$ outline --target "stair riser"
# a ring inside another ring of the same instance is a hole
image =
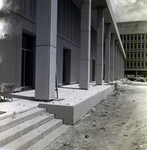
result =
[[[25,134],[38,127],[41,125],[42,125],[47,122],[53,119],[54,117],[54,115],[50,116],[49,117],[42,120],[37,123],[33,124],[26,128],[16,133],[15,134],[15,135],[10,136],[0,141],[0,147],[2,147],[7,144],[16,139]]]
[[[36,143],[28,149],[26,150],[48,150],[50,145],[64,133],[67,132],[70,127],[71,126],[62,125],[61,126],[46,136],[41,140]]]
[[[48,134],[50,133],[59,127],[63,124],[61,120],[60,122],[59,122],[55,125],[45,131],[41,133],[37,136],[31,140],[27,143],[23,145],[17,149],[15,150],[20,150],[27,149],[40,140]]]
[[[39,115],[43,113],[45,111],[43,110],[38,110],[40,111],[31,114],[27,116],[24,116],[24,117],[10,122],[4,125],[1,125],[0,128],[0,132],[4,131],[8,129],[21,123],[30,119],[34,118]]]

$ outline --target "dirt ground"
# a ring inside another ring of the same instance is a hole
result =
[[[115,91],[107,98],[103,100],[94,108],[80,121],[75,125],[68,130],[64,135],[57,139],[57,141],[52,144],[47,150],[147,150],[147,83],[125,82],[119,86],[119,88]]]

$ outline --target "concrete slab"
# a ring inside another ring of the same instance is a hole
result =
[[[108,95],[114,91],[115,87],[114,85],[103,84],[103,86],[96,86],[95,83],[90,83],[90,87],[89,90],[83,90],[79,89],[79,85],[78,84],[63,86],[59,88],[59,97],[64,98],[66,98],[62,101],[43,102],[42,101],[39,105],[39,107],[44,108],[46,108],[49,113],[51,113],[55,114],[55,118],[63,119],[64,124],[68,124],[72,125],[76,123],[78,121],[95,106],[103,99],[108,96]]]
[[[13,115],[13,113],[21,112],[25,111],[34,107],[38,107],[46,108],[49,113],[53,113],[56,117],[54,118],[63,119],[64,124],[70,124],[70,125],[74,124],[79,120],[95,106],[103,99],[109,95],[111,93],[112,93],[115,88],[114,84],[108,85],[109,84],[98,85],[96,86],[95,82],[92,83],[90,83],[90,85],[89,90],[83,90],[79,89],[79,85],[78,84],[68,85],[62,86],[58,88],[59,93],[58,93],[60,101],[56,100],[48,102],[38,101],[35,100],[35,90],[24,91],[15,93],[13,93],[13,102],[3,101],[0,102],[0,110],[2,111],[6,111],[6,113],[0,115],[0,119]]]
[[[0,101],[0,111],[5,111],[6,113],[0,115],[0,120],[8,117],[11,116],[16,113],[20,113],[31,109],[35,107],[39,107],[38,106],[40,102],[39,101],[35,101],[34,97],[33,99],[34,91],[24,91],[26,92],[13,93],[13,102],[7,101]]]

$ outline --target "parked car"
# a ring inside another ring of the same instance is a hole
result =
[[[145,82],[146,82],[146,78],[143,77],[138,75],[136,78],[136,81]]]
[[[127,78],[128,79],[132,81],[133,81],[146,82],[146,78],[143,77],[139,75],[135,76],[136,75],[128,75]]]

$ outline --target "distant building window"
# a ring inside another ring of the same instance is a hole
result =
[[[129,62],[127,60],[127,67],[129,67]]]
[[[131,44],[131,49],[133,49],[133,44]]]
[[[125,44],[123,45],[124,49],[126,49],[126,45]]]
[[[131,61],[130,64],[131,68],[133,65],[133,63]]]
[[[142,35],[142,39],[144,39],[144,35]]]
[[[140,40],[140,35],[138,35],[138,40]]]
[[[138,66],[140,67],[140,62],[138,62]]]
[[[127,40],[129,40],[129,35],[127,35]]]
[[[127,49],[129,49],[129,44],[127,44]]]
[[[122,39],[122,35],[120,35],[121,41]]]
[[[137,40],[137,35],[135,35],[135,40]]]
[[[140,57],[140,52],[138,52],[138,57]]]
[[[142,57],[144,57],[144,52],[142,52]]]
[[[131,35],[131,40],[133,40],[133,35]]]
[[[134,67],[136,67],[136,62],[134,62]]]
[[[134,46],[135,50],[137,46],[136,45],[135,43]]]
[[[126,35],[124,35],[124,41],[126,41]]]
[[[134,58],[136,58],[136,53],[134,53]]]
[[[142,62],[142,68],[144,66],[144,62]]]
[[[144,44],[142,44],[142,49],[144,49]]]
[[[129,58],[129,53],[127,53],[127,58]]]
[[[138,48],[140,49],[140,44],[138,44]]]
[[[131,53],[130,57],[132,58],[133,57],[133,53]]]

